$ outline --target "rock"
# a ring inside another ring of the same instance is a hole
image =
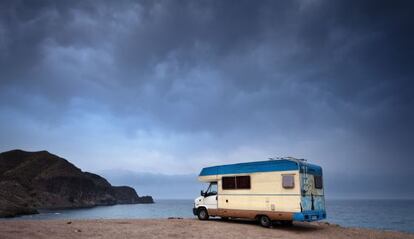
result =
[[[139,197],[139,203],[154,203],[154,201],[152,197],[150,196],[141,196],[143,197]]]
[[[139,198],[136,192],[133,188],[124,186],[117,186],[113,187],[115,198],[116,196],[117,203],[124,204],[134,204],[139,202]]]
[[[32,204],[32,202],[30,199],[30,195],[28,195],[25,189],[19,183],[12,181],[0,181],[0,217],[12,217],[20,215],[30,214],[34,214],[38,213]]]
[[[153,203],[152,197],[148,196],[140,198],[133,188],[125,186],[114,187],[107,180],[100,176],[89,172],[83,172],[78,168],[66,160],[50,153],[46,151],[32,152],[28,152],[20,150],[14,150],[0,153],[0,217],[12,216],[37,213],[37,209],[79,208],[106,205],[138,203]]]
[[[153,199],[151,196],[147,196],[139,197],[135,190],[133,188],[125,186],[114,186],[113,188],[118,205],[119,204],[127,204],[146,203],[154,203]]]

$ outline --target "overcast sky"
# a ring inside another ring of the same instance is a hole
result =
[[[410,182],[414,173],[414,57],[414,7],[412,1],[131,1],[13,1],[0,1],[0,152],[17,148],[28,150],[47,150],[65,158],[84,170],[104,173],[112,180],[123,178],[128,184],[128,174],[145,175],[130,184],[142,184],[148,175],[158,174],[172,182],[174,177],[164,175],[180,175],[177,185],[198,174],[202,167],[228,163],[263,160],[276,156],[291,156],[307,159],[324,167],[327,194],[340,197],[414,197],[414,187]],[[182,197],[173,193],[162,197]]]

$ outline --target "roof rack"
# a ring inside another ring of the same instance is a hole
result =
[[[296,162],[307,162],[307,160],[305,159],[301,159],[288,156],[284,157],[281,157],[269,158],[269,160],[288,160]]]

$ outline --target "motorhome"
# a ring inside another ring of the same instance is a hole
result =
[[[245,218],[258,220],[262,226],[269,227],[275,220],[287,225],[291,225],[293,221],[313,221],[325,219],[326,215],[322,171],[321,167],[307,162],[306,160],[288,157],[261,161],[215,166],[203,168],[198,177],[199,181],[209,184],[206,191],[201,191],[201,196],[195,199],[193,213],[201,220],[206,220],[210,217],[220,217],[224,219],[233,218]]]

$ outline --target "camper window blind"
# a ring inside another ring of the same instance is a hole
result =
[[[283,188],[294,188],[294,176],[292,175],[282,175],[282,184]]]

